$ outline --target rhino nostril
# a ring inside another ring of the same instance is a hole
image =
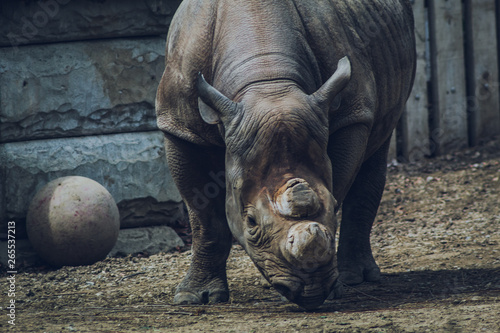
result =
[[[290,180],[284,185],[288,188],[291,188],[297,185],[302,184],[307,184],[307,182],[305,182],[305,180],[299,178],[295,178]]]
[[[282,295],[289,299],[291,298],[289,296],[291,293],[290,289],[286,286],[282,284],[277,283],[272,286]]]

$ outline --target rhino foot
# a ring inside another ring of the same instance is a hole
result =
[[[178,305],[182,305],[205,304],[212,303],[227,302],[229,299],[229,290],[219,290],[217,291],[204,291],[200,293],[196,292],[184,291],[177,292],[174,297],[174,304]]]
[[[360,284],[363,282],[379,282],[381,278],[380,268],[375,264],[369,268],[359,265],[352,265],[348,268],[344,266],[344,269],[340,269],[339,277],[332,290],[327,300],[332,300],[342,298],[344,295],[344,285],[355,285]]]
[[[187,278],[177,287],[173,303],[178,305],[201,304],[227,302],[229,299],[229,289],[225,280],[218,279],[214,279],[208,283],[202,285],[198,285],[190,282]]]
[[[370,261],[369,263],[359,262],[352,262],[348,265],[343,265],[339,266],[340,275],[339,276],[340,281],[348,285],[355,285],[360,284],[363,282],[376,282],[380,281],[381,277],[381,273],[379,267],[375,263]]]

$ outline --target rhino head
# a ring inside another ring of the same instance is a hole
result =
[[[339,61],[337,71],[314,94],[306,94],[294,81],[264,82],[252,85],[233,101],[209,84],[199,75],[197,87],[199,95],[198,103],[201,116],[206,123],[218,125],[226,145],[226,214],[231,231],[245,249],[257,267],[269,282],[283,295],[291,301],[306,308],[313,308],[321,305],[331,292],[338,277],[335,249],[336,220],[335,211],[337,203],[332,194],[332,168],[327,152],[329,134],[328,121],[334,99],[350,80],[350,62],[346,57]]]

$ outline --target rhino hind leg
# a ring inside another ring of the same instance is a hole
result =
[[[386,179],[387,157],[390,141],[390,137],[362,166],[343,203],[338,254],[339,279],[345,284],[354,285],[365,281],[374,282],[379,281],[381,277],[380,270],[373,257],[370,242],[370,233],[383,193]]]
[[[232,238],[225,215],[224,156],[224,152],[217,149],[211,149],[193,144],[172,136],[166,135],[165,142],[168,163],[172,176],[187,207],[192,231],[193,242],[192,247],[193,256],[190,267],[185,277],[175,291],[174,304],[203,304],[229,301],[229,292],[226,273],[226,263],[232,243]]]

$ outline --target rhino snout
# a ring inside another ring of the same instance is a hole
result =
[[[320,266],[326,265],[332,261],[334,254],[334,238],[330,231],[324,226],[316,222],[300,222],[292,226],[289,230],[286,238],[281,243],[281,250],[284,257],[293,267],[304,270],[314,270]]]
[[[275,200],[277,209],[280,214],[284,216],[297,218],[311,216],[317,214],[321,207],[319,197],[305,180],[299,178],[295,178],[290,180],[277,191],[276,200]]]
[[[329,284],[326,280],[324,284],[309,285],[305,285],[304,282],[300,282],[292,278],[286,279],[280,278],[282,279],[275,279],[271,282],[273,286],[278,292],[289,300],[308,310],[314,309],[321,305],[329,295],[330,288],[328,288]]]

